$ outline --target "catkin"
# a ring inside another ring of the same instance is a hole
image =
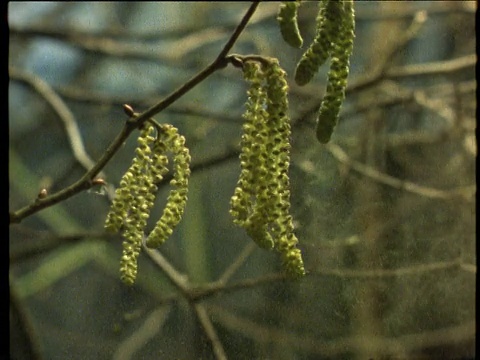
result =
[[[160,135],[160,145],[172,152],[174,160],[174,176],[170,183],[173,187],[168,196],[166,205],[160,218],[152,231],[148,236],[146,240],[146,246],[150,248],[156,248],[163,244],[170,235],[181,220],[183,215],[187,199],[188,189],[188,182],[191,171],[189,167],[191,159],[188,149],[185,145],[185,138],[179,134],[176,128],[170,125],[163,125],[162,130],[164,131]]]
[[[340,109],[345,97],[345,92],[350,65],[349,60],[353,50],[354,30],[355,23],[354,18],[353,0],[344,0],[344,9],[341,23],[336,40],[332,49],[332,54],[331,65],[328,74],[328,79],[326,92],[322,101],[317,119],[316,130],[316,137],[322,143],[327,143],[330,139],[338,120]]]
[[[177,129],[170,125],[162,124],[156,138],[154,137],[155,127],[146,125],[141,128],[135,156],[130,167],[124,175],[121,180],[105,222],[105,229],[114,232],[121,231],[124,239],[122,243],[123,253],[120,263],[120,279],[129,286],[134,284],[137,274],[138,266],[137,262],[145,236],[144,230],[156,197],[157,185],[168,172],[168,158],[166,153],[171,151],[174,159],[174,177],[170,184],[175,188],[170,193],[162,216],[157,225],[146,239],[147,246],[158,247],[172,233],[182,216],[186,201],[188,184],[190,156],[183,137],[178,134]]]
[[[343,2],[338,0],[323,0],[319,2],[319,8],[316,23],[317,28],[315,37],[312,43],[303,55],[298,64],[295,71],[295,81],[298,85],[303,86],[310,82],[319,69],[326,61],[330,56],[334,43],[336,40],[340,23],[342,18],[343,8]]]
[[[290,214],[290,196],[288,170],[290,162],[290,120],[288,114],[288,109],[286,73],[280,66],[277,59],[268,59],[259,64],[253,61],[245,61],[244,66],[244,77],[250,84],[244,117],[243,133],[241,144],[242,148],[240,156],[241,164],[241,171],[237,186],[231,199],[231,208],[230,212],[234,219],[234,223],[244,228],[249,236],[263,249],[275,249],[281,253],[283,265],[287,273],[293,276],[300,276],[305,273],[301,253],[296,247],[298,241],[293,232],[293,223]]]
[[[140,253],[143,239],[143,230],[147,223],[147,220],[154,202],[154,194],[156,190],[156,186],[151,176],[152,159],[151,158],[154,139],[153,135],[154,129],[152,126],[145,126],[141,129],[137,143],[136,154],[130,167],[121,179],[120,185],[117,190],[105,223],[105,228],[109,231],[117,232],[121,230],[124,239],[123,244],[123,253],[120,266],[120,277],[122,281],[129,285],[134,283],[137,273],[137,260]]]
[[[294,1],[283,1],[280,6],[277,18],[282,36],[286,43],[293,47],[297,48],[301,48],[303,44],[303,40],[300,33],[298,26],[297,16],[298,8],[300,5],[300,0]]]

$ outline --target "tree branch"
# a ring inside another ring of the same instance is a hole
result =
[[[234,314],[217,305],[209,305],[208,310],[215,315],[215,321],[219,323],[226,328],[255,340],[255,342],[269,344],[273,342],[305,351],[311,354],[317,354],[323,356],[336,356],[347,353],[356,353],[363,351],[370,353],[375,352],[386,355],[394,355],[406,352],[412,352],[419,349],[469,340],[473,341],[475,337],[475,321],[455,325],[443,329],[403,335],[395,337],[366,336],[355,336],[331,340],[324,340],[304,334],[296,334],[279,328],[262,325]]]
[[[212,322],[205,307],[202,304],[195,303],[194,302],[192,306],[205,334],[209,340],[211,344],[213,351],[216,360],[226,360],[227,358],[225,351]]]
[[[435,199],[441,199],[445,200],[452,199],[457,199],[469,202],[473,201],[476,190],[476,185],[459,187],[451,190],[443,190],[422,186],[406,180],[402,180],[383,173],[373,168],[352,159],[337,145],[331,143],[324,146],[332,155],[336,160],[349,167],[361,174],[378,182],[389,186],[399,190],[403,190],[412,193],[425,197]]]
[[[28,84],[31,87],[49,104],[62,122],[64,126],[73,154],[78,163],[86,169],[87,171],[94,166],[94,162],[86,152],[80,132],[75,117],[63,100],[54,90],[50,85],[39,77],[21,70],[13,66],[9,66],[9,75],[11,79]]]
[[[72,196],[95,185],[92,181],[95,177],[114,155],[133,131],[144,123],[148,119],[159,113],[179,99],[216,71],[222,69],[228,65],[230,59],[226,56],[233,46],[258,6],[259,2],[255,2],[250,5],[248,10],[235,30],[215,60],[208,66],[164,99],[141,114],[132,121],[132,119],[126,122],[121,131],[95,165],[76,182],[70,186],[56,193],[41,199],[37,198],[34,202],[14,212],[9,212],[9,224],[18,223],[25,218],[41,210],[56,204],[71,197]]]

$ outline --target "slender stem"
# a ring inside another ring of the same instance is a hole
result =
[[[227,358],[225,351],[216,331],[214,326],[209,316],[207,311],[203,305],[196,303],[192,306],[194,310],[198,320],[204,332],[211,344],[215,358],[217,360],[226,360]]]
[[[37,198],[34,202],[14,212],[10,212],[9,217],[9,223],[11,224],[20,222],[25,218],[41,210],[49,207],[69,198],[82,191],[92,187],[92,181],[97,174],[101,171],[119,149],[132,132],[150,118],[162,111],[180,98],[213,73],[227,66],[232,61],[227,55],[246,26],[259,4],[258,2],[254,2],[250,6],[248,10],[235,30],[215,60],[209,65],[164,99],[135,118],[135,122],[127,121],[121,131],[116,137],[95,165],[81,177],[78,181],[66,188],[56,193],[41,199]]]
[[[88,171],[94,164],[85,149],[84,144],[75,116],[62,99],[55,91],[45,80],[41,79],[37,76],[21,70],[13,66],[9,66],[9,77],[18,81],[26,83],[34,89],[51,107],[63,124],[73,154],[78,163]]]

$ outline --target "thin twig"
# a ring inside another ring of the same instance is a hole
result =
[[[476,266],[471,264],[464,264],[462,258],[458,258],[451,261],[446,261],[406,266],[393,269],[315,269],[311,271],[311,276],[330,276],[342,278],[351,278],[367,280],[367,279],[396,277],[397,278],[405,276],[415,276],[436,271],[440,271],[450,269],[459,269],[466,272],[476,272]],[[475,271],[471,271],[474,267]]]
[[[92,181],[95,177],[119,149],[130,134],[136,127],[135,123],[127,122],[120,132],[104,153],[99,161],[77,181],[73,184],[53,194],[42,199],[38,198],[30,204],[14,212],[10,212],[9,224],[21,222],[25,218],[43,209],[47,208],[65,200],[83,191],[91,188],[96,184]]]
[[[452,344],[464,341],[473,341],[475,337],[475,321],[468,322],[442,329],[392,337],[366,336],[356,336],[331,340],[326,340],[306,334],[295,334],[290,331],[277,327],[263,325],[234,314],[218,305],[208,305],[209,312],[215,315],[215,321],[230,330],[248,337],[258,343],[272,344],[272,342],[302,350],[309,353],[325,356],[336,356],[348,353],[356,353],[360,351],[375,352],[386,355],[393,355],[405,351],[412,351],[440,345]]]
[[[476,55],[472,54],[450,60],[409,65],[395,66],[383,73],[378,71],[373,72],[364,78],[361,78],[353,82],[346,90],[346,94],[352,94],[366,89],[386,79],[395,79],[420,76],[434,76],[451,75],[463,70],[476,67]]]
[[[68,42],[69,46],[75,46],[83,50],[110,56],[143,60],[159,62],[167,62],[173,65],[178,64],[178,60],[188,52],[203,45],[208,42],[216,41],[220,36],[237,28],[239,24],[232,22],[206,28],[203,24],[193,23],[184,28],[147,31],[140,33],[122,29],[103,29],[101,33],[76,29],[61,29],[35,25],[27,27],[9,23],[9,35],[29,38],[36,37],[52,38],[61,41]],[[183,46],[175,46],[174,51],[152,53],[151,44],[141,45],[147,42],[159,41],[173,39],[181,42]],[[275,15],[277,8],[267,9],[250,21],[249,25],[260,25]]]
[[[417,7],[413,7],[400,5],[388,10],[377,11],[379,10],[377,8],[360,6],[357,7],[355,16],[358,21],[387,21],[398,20],[400,21],[414,16],[418,9]],[[436,1],[420,3],[418,4],[423,7],[420,11],[426,11],[429,16],[450,16],[453,14],[463,14],[469,16],[469,17],[475,13],[476,9],[476,1]]]
[[[410,24],[406,30],[400,31],[396,34],[395,40],[380,58],[376,65],[376,72],[377,70],[380,77],[388,70],[396,56],[409,42],[417,36],[427,20],[427,13],[424,11],[417,11]]]
[[[470,69],[474,70],[476,63],[476,54],[471,54],[451,60],[393,67],[388,70],[375,69],[366,75],[350,82],[346,89],[346,93],[347,97],[372,88],[383,81],[387,80],[429,75],[430,76],[442,76],[453,75],[460,71]],[[296,118],[294,123],[297,127],[306,122],[310,117],[318,112],[323,94],[320,94],[320,100],[316,99],[307,103]],[[292,89],[292,94],[299,95],[303,97],[311,99],[312,95],[312,87],[306,86],[302,88],[296,87]]]
[[[154,260],[161,270],[164,271],[177,288],[181,290],[181,294],[176,294],[166,297],[161,300],[161,304],[168,304],[180,300],[180,298],[187,298],[192,303],[197,303],[208,298],[225,294],[233,293],[242,290],[246,290],[260,287],[266,285],[290,280],[285,274],[279,273],[268,274],[255,278],[247,279],[228,284],[219,281],[197,286],[193,286],[187,283],[177,271],[170,265],[166,259],[162,257],[161,261]],[[449,261],[438,262],[406,266],[393,269],[327,269],[323,268],[312,269],[308,272],[307,277],[335,277],[341,279],[356,279],[360,280],[381,279],[389,278],[393,277],[416,276],[437,271],[452,270],[459,270],[476,275],[476,265],[464,263],[462,258],[459,258]],[[173,269],[174,276],[168,275],[169,271],[165,272],[165,268],[169,268]],[[183,283],[183,285],[177,285]]]
[[[126,339],[120,343],[113,355],[113,360],[128,360],[133,359],[133,355],[139,350],[144,347],[147,342],[160,332],[166,321],[172,306],[164,305],[159,307],[150,313],[139,328],[131,335]]]
[[[203,305],[194,302],[192,306],[205,334],[209,340],[212,346],[213,352],[216,360],[226,360],[227,358],[225,351],[221,342],[218,336],[214,326],[211,321],[207,311]]]
[[[218,282],[223,284],[227,283],[229,279],[233,276],[244,263],[253,252],[257,249],[257,244],[251,242],[244,247],[244,248],[236,258],[234,262],[229,266],[227,267],[221,276],[218,280]]]
[[[94,166],[94,162],[86,152],[80,132],[75,117],[68,107],[61,98],[50,85],[39,77],[35,75],[19,69],[13,66],[9,66],[9,75],[11,79],[25,83],[34,89],[52,108],[62,122],[64,126],[73,154],[78,163],[88,171]],[[104,178],[104,174],[99,173],[100,176]]]
[[[462,258],[458,258],[450,261],[439,262],[401,267],[394,269],[370,269],[366,270],[362,269],[324,269],[316,268],[309,270],[307,276],[312,277],[337,277],[341,279],[345,279],[349,278],[363,280],[379,278],[383,278],[409,276],[414,276],[427,273],[449,269],[457,269],[471,273],[476,273],[476,265],[464,263]],[[244,280],[229,284],[218,282],[214,282],[191,289],[190,293],[196,300],[205,299],[209,297],[257,287],[276,282],[290,280],[283,274],[277,273]]]
[[[143,248],[145,252],[160,269],[167,277],[170,282],[177,288],[186,299],[190,299],[190,287],[187,276],[184,275],[177,271],[159,251],[150,249],[144,245]]]
[[[105,239],[109,240],[117,237],[120,235],[103,232],[87,232],[85,233],[71,234],[60,236],[56,235],[52,236],[52,235],[43,236],[36,233],[25,236],[25,241],[17,241],[9,246],[9,260],[11,264],[22,261],[34,256],[38,256],[61,246],[68,245],[89,239]]]
[[[477,54],[472,54],[450,60],[426,63],[422,64],[404,65],[390,68],[386,73],[386,77],[390,79],[396,79],[410,77],[425,76],[448,75],[471,68],[473,71],[477,61]]]
[[[451,199],[459,199],[468,202],[474,201],[473,200],[476,189],[475,185],[460,187],[450,190],[443,190],[422,186],[406,180],[402,180],[383,173],[375,169],[350,158],[344,150],[340,146],[331,143],[324,146],[332,155],[336,160],[363,175],[371,179],[399,190],[402,190],[428,198],[448,200]]]
[[[227,66],[229,62],[227,55],[242,32],[253,14],[259,3],[254,2],[250,7],[240,23],[216,59],[208,66],[163,100],[142,113],[136,120],[138,127],[142,125],[144,121],[162,111],[180,98],[194,87],[204,80],[214,72]]]
[[[257,287],[267,284],[274,283],[281,281],[288,281],[289,279],[285,274],[281,273],[274,273],[255,278],[248,279],[225,285],[227,284],[218,282],[214,282],[204,285],[199,286],[192,288],[190,294],[196,301],[221,294],[236,292],[236,291],[246,289]]]
[[[94,91],[72,86],[56,88],[58,93],[69,100],[84,103],[88,103],[99,106],[106,106],[119,107],[127,103],[135,108],[152,106],[154,102],[148,99],[150,95],[135,99],[125,96],[119,96],[101,93]],[[212,111],[211,110],[195,104],[184,104],[180,105],[172,104],[173,105],[164,110],[170,114],[175,114],[201,117],[220,122],[231,123],[241,123],[241,117]]]
[[[462,270],[466,272],[470,272],[471,273],[476,274],[477,270],[477,266],[473,264],[460,263],[462,264],[459,265]]]

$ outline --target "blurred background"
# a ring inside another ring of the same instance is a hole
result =
[[[316,2],[305,2],[299,9],[299,26],[304,39],[304,49],[292,49],[282,41],[276,21],[278,2],[262,2],[231,52],[276,57],[289,75],[292,128],[291,194],[293,216],[308,275],[297,282],[282,279],[279,254],[256,248],[243,230],[233,225],[228,209],[239,172],[238,149],[247,88],[240,70],[230,66],[212,75],[156,117],[157,122],[174,124],[185,137],[194,165],[185,217],[158,253],[140,255],[137,283],[129,288],[118,279],[122,237],[104,234],[103,226],[113,191],[134,156],[136,131],[101,172],[109,186],[93,188],[9,226],[10,324],[10,359],[438,359],[475,358],[475,162],[476,158],[475,1],[356,1],[356,35],[346,98],[339,123],[329,144],[321,145],[315,138],[315,116],[324,92],[328,65],[324,65],[312,83],[300,88],[293,82],[294,67],[315,35]],[[127,103],[140,113],[167,96],[214,60],[251,4],[247,2],[8,2],[9,47],[9,209],[11,213],[33,202],[42,188],[53,194],[77,181],[105,151],[127,120],[121,105]],[[169,187],[161,188],[147,231],[160,216]],[[188,277],[187,290],[205,291],[202,297],[190,298],[171,279]]]

